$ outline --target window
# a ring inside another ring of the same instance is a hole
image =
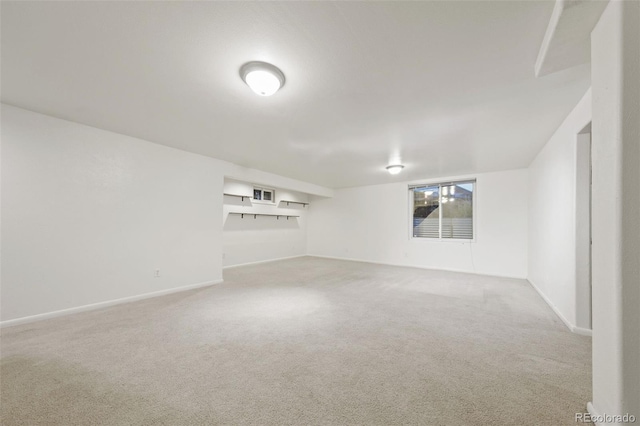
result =
[[[473,195],[475,187],[475,180],[409,186],[412,208],[412,237],[417,238],[450,239],[459,239],[470,240],[474,238],[473,219]]]
[[[273,189],[269,189],[254,187],[254,191],[253,200],[256,201],[266,203],[270,203],[275,204],[275,193]]]

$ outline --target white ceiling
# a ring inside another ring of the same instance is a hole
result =
[[[2,101],[20,107],[325,186],[341,187],[526,167],[590,85],[587,64],[535,79],[534,66],[554,2],[498,1],[493,2],[348,2],[2,2]],[[282,90],[269,98],[255,96],[237,75],[240,65],[251,60],[267,61],[280,67],[288,79]],[[407,166],[402,174],[391,177],[383,168],[397,156]]]

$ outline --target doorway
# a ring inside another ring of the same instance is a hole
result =
[[[587,331],[592,329],[592,252],[591,248],[592,244],[591,227],[592,183],[591,138],[591,122],[577,134],[576,143],[576,182],[575,202],[576,224],[576,326]]]

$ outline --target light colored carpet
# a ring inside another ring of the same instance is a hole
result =
[[[10,328],[2,329],[1,394],[2,425],[401,425],[573,425],[575,412],[584,412],[591,395],[590,339],[570,333],[526,281],[305,257],[290,260],[225,270],[225,282],[216,286]]]

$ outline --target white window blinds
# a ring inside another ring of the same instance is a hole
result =
[[[452,239],[464,239],[469,240],[474,238],[473,219],[473,198],[475,186],[475,180],[419,185],[413,185],[409,187],[413,207],[412,220],[413,238]]]

